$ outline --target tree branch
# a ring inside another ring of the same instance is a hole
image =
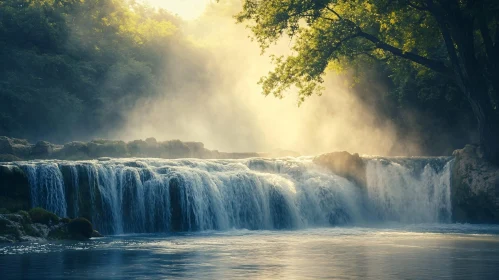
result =
[[[362,31],[358,34],[362,37],[374,43],[377,48],[382,49],[391,53],[396,56],[407,59],[424,66],[429,68],[439,73],[446,75],[450,75],[450,70],[443,62],[430,59],[426,58],[414,53],[410,52],[406,52],[382,41],[376,37],[370,34],[369,34]]]
[[[335,10],[328,6],[325,7],[338,17],[340,21],[346,22],[354,28],[359,37],[361,37],[370,41],[378,48],[389,52],[396,56],[407,59],[424,66],[429,68],[439,73],[447,76],[452,77],[452,72],[443,62],[426,58],[419,55],[415,53],[410,52],[406,52],[401,49],[382,41],[375,36],[365,32],[356,24],[352,21],[344,18],[339,15]]]

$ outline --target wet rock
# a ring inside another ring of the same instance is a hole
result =
[[[499,167],[485,161],[480,146],[468,145],[463,149],[454,151],[455,160],[452,168],[451,181],[451,195],[453,220],[456,222],[475,223],[499,223]]]
[[[16,166],[12,165],[0,165],[0,204],[1,208],[5,208],[12,212],[19,210],[25,209],[29,209],[30,203],[30,188],[28,179],[24,171],[20,168]]]
[[[336,152],[324,154],[314,158],[313,162],[330,170],[335,174],[345,178],[353,182],[362,187],[366,187],[366,167],[364,162],[360,156],[357,153],[353,154],[352,154],[345,151],[341,152]]]
[[[0,154],[0,162],[6,162],[21,161],[22,159],[14,155],[10,154]]]
[[[84,218],[78,218],[71,220],[67,225],[67,230],[69,234],[72,239],[88,239],[92,237],[94,231],[91,222]]]
[[[42,208],[37,207],[32,209],[28,212],[31,219],[33,223],[38,223],[46,225],[53,225],[59,223],[59,217],[53,213],[46,210]]]
[[[61,145],[57,145],[44,141],[37,142],[34,146],[26,140],[0,136],[0,162],[4,161],[8,162],[13,161],[35,159],[53,159],[76,160],[85,160],[96,159],[103,160],[109,158],[140,157],[167,158],[165,159],[184,158],[225,159],[236,159],[267,156],[271,157],[290,156],[297,156],[298,154],[291,151],[285,151],[281,150],[266,154],[252,153],[229,153],[206,149],[203,143],[199,142],[183,142],[179,140],[172,140],[159,142],[154,138],[148,138],[145,140],[135,140],[127,143],[120,141],[102,139],[98,139],[87,142],[74,141]]]
[[[0,237],[2,240],[2,242],[7,242],[34,241],[40,240],[46,237],[44,229],[46,229],[46,226],[38,227],[33,226],[30,220],[25,215],[19,214],[0,214]]]
[[[92,225],[87,219],[81,218],[70,220],[66,218],[60,219],[56,217],[58,222],[52,222],[53,218],[49,223],[37,223],[38,220],[31,215],[24,211],[19,211],[18,213],[12,214],[0,214],[0,243],[7,243],[33,241],[56,240],[62,240],[66,239],[77,240],[86,240],[92,237],[102,237],[102,235],[93,229]],[[44,210],[44,212],[51,213],[45,210]]]
[[[114,158],[123,157],[130,157],[128,152],[126,143],[122,141],[117,141],[101,139],[96,139],[98,140],[93,140],[87,144],[88,148],[88,154],[90,158],[109,157],[116,157]]]
[[[33,144],[32,146],[27,140],[23,139],[11,138],[3,136],[0,136],[0,154],[8,154],[13,155],[20,158],[27,158],[30,156]]]
[[[32,149],[32,151],[31,158],[40,159],[42,159],[51,158],[52,154],[54,151],[55,145],[45,141],[38,141]]]
[[[127,145],[128,150],[131,156],[136,157],[142,157],[146,156],[146,157],[150,156],[154,152],[157,147],[156,143],[154,141],[154,144],[149,144],[148,142],[141,140],[136,140],[129,142]]]
[[[64,145],[57,153],[54,153],[54,157],[59,159],[76,160],[82,160],[89,159],[89,150],[86,142],[73,141],[65,144]]]

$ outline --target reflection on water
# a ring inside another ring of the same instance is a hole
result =
[[[245,231],[209,232],[175,235],[151,235],[106,237],[81,243],[71,242],[61,242],[41,244],[31,243],[0,246],[0,263],[1,279],[77,279],[81,278],[132,279],[140,278],[145,279],[171,278],[192,279],[232,279],[236,278],[247,279],[323,279],[327,278],[346,279],[498,279],[499,269],[499,226],[442,225],[384,228],[344,228],[314,229],[299,231]]]

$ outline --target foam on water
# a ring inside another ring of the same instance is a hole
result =
[[[33,161],[16,163],[28,173],[33,207],[39,206],[54,212],[60,216],[83,216],[91,219],[96,228],[105,234],[240,229],[287,229],[386,221],[406,223],[421,222],[449,222],[451,217],[450,190],[450,158],[404,159],[366,158],[367,189],[363,188],[314,164],[309,156],[300,158],[224,160],[181,159],[174,160],[154,159],[119,159],[104,161]]]

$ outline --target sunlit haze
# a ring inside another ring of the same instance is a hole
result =
[[[177,15],[186,20],[191,20],[197,18],[202,14],[205,9],[207,4],[214,1],[212,0],[142,0],[143,2],[148,4],[154,7],[162,8],[171,12],[172,13]]]
[[[385,279],[459,279],[499,280],[499,67],[499,0],[463,1],[283,0],[0,0],[0,199],[0,280],[15,279],[263,279]]]

